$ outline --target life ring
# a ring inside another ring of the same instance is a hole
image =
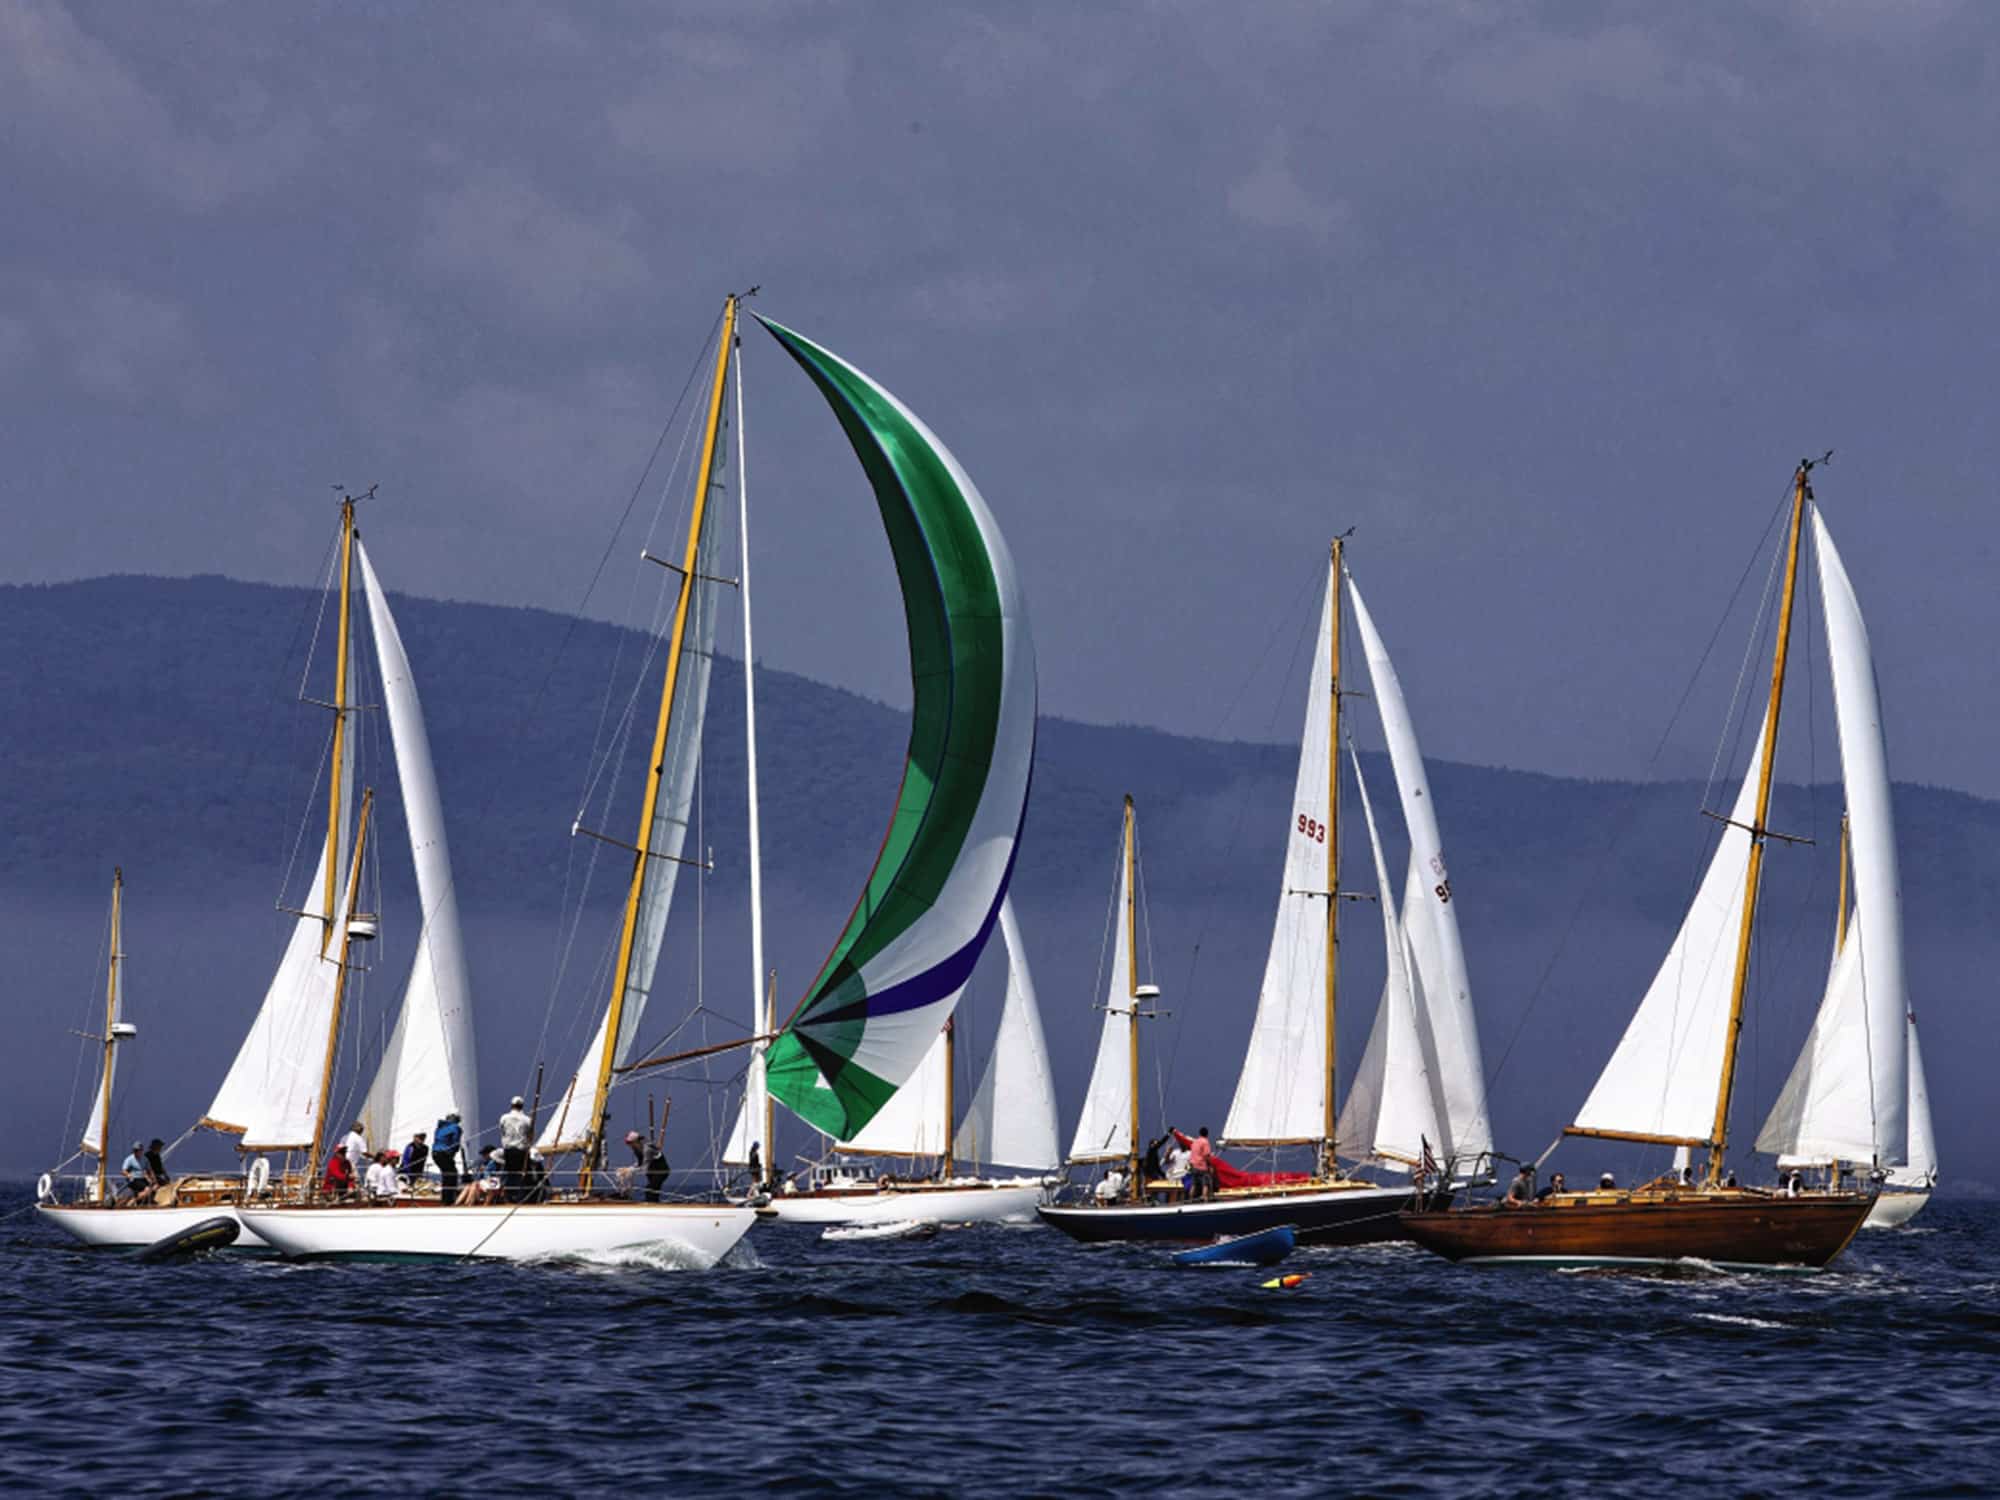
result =
[[[54,1195],[54,1180],[52,1174],[46,1172],[40,1175],[37,1184],[37,1202],[52,1202]]]
[[[268,1158],[259,1155],[250,1165],[247,1176],[247,1185],[250,1195],[255,1196],[263,1194],[268,1187],[271,1169]]]

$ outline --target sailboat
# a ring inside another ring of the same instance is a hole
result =
[[[325,841],[305,905],[292,909],[293,929],[262,1004],[200,1126],[236,1137],[244,1173],[184,1175],[147,1205],[113,1209],[93,1203],[44,1205],[48,1219],[86,1243],[135,1249],[252,1200],[295,1198],[310,1192],[331,1139],[327,1116],[350,976],[359,970],[357,947],[375,938],[379,919],[359,907],[372,792],[355,797],[355,739],[350,719],[365,706],[357,701],[353,597],[358,582],[366,593],[372,641],[395,754],[424,917],[403,1002],[363,1115],[375,1141],[397,1142],[455,1109],[470,1119],[475,1100],[468,985],[441,811],[419,699],[395,619],[357,529],[355,496],[343,495],[340,508],[334,683],[330,699],[317,705],[331,712]],[[263,1240],[247,1225],[235,1248],[264,1249]],[[270,1155],[297,1163],[272,1173]]]
[[[1478,1040],[1447,870],[1420,750],[1393,663],[1344,561],[1344,542],[1334,541],[1330,554],[1273,933],[1248,1048],[1223,1133],[1225,1143],[1249,1148],[1311,1147],[1311,1171],[1248,1173],[1231,1168],[1212,1198],[1185,1201],[1175,1186],[1141,1181],[1136,1022],[1158,990],[1138,983],[1134,907],[1136,864],[1132,810],[1127,802],[1113,973],[1097,1060],[1070,1158],[1072,1165],[1123,1161],[1126,1185],[1122,1201],[1046,1207],[1041,1217],[1080,1240],[1181,1239],[1250,1233],[1281,1224],[1294,1225],[1301,1243],[1348,1244],[1401,1237],[1397,1216],[1416,1193],[1438,1190],[1426,1160],[1442,1163],[1438,1176],[1483,1170],[1491,1149]],[[1350,732],[1346,741],[1373,860],[1388,965],[1383,994],[1344,1109],[1334,1111],[1339,904],[1358,897],[1341,882],[1339,750],[1343,743],[1342,622],[1350,598],[1411,839],[1411,856],[1399,907]],[[1378,1173],[1407,1175],[1411,1184],[1378,1181],[1341,1165],[1342,1159]]]
[[[785,1025],[732,1044],[630,1061],[651,991],[691,820],[719,587],[742,583],[718,572],[710,495],[721,484],[724,401],[734,375],[741,444],[739,297],[724,300],[685,544],[678,563],[662,563],[674,577],[660,700],[635,841],[575,827],[632,854],[609,998],[588,1048],[538,1136],[543,1151],[577,1161],[575,1187],[546,1202],[374,1210],[316,1207],[245,1211],[245,1220],[287,1254],[302,1256],[432,1255],[513,1258],[666,1245],[697,1266],[713,1265],[754,1222],[750,1207],[719,1202],[640,1203],[600,1196],[613,1086],[623,1079],[734,1046],[755,1046],[759,1072],[774,1098],[832,1135],[857,1133],[910,1076],[951,1009],[997,918],[1025,805],[1036,709],[1033,654],[1010,558],[970,479],[905,406],[865,375],[789,329],[758,319],[812,377],[836,413],[874,487],[902,584],[916,686],[912,738],[895,820],[855,912],[815,984]]]
[[[839,1152],[879,1159],[931,1159],[936,1169],[903,1179],[840,1164],[813,1168],[802,1187],[789,1178],[763,1207],[764,1214],[782,1221],[821,1224],[872,1224],[917,1219],[944,1223],[1030,1221],[1047,1191],[1046,1177],[1060,1167],[1055,1100],[1047,1050],[1026,953],[1010,901],[1002,901],[999,925],[1009,964],[1005,998],[992,1051],[964,1119],[954,1131],[954,1022],[948,1020],[914,1075],[860,1131],[838,1145]],[[962,1162],[1010,1165],[1036,1174],[1009,1178],[961,1174],[955,1168]]]
[[[1751,764],[1681,929],[1632,1020],[1567,1134],[1708,1152],[1702,1179],[1676,1172],[1639,1188],[1554,1194],[1527,1208],[1506,1204],[1407,1214],[1403,1221],[1417,1242],[1458,1262],[1586,1265],[1658,1264],[1693,1258],[1732,1268],[1824,1267],[1843,1250],[1876,1203],[1873,1187],[1845,1188],[1838,1183],[1787,1192],[1735,1187],[1725,1173],[1738,1041],[1751,956],[1802,540],[1809,510],[1826,616],[1847,799],[1856,852],[1854,913],[1838,945],[1819,1025],[1759,1141],[1761,1148],[1889,1166],[1904,1155],[1905,1017],[1899,885],[1874,675],[1857,602],[1808,484],[1813,462],[1796,470],[1769,697]]]

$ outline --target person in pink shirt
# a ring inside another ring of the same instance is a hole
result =
[[[1213,1197],[1215,1188],[1215,1177],[1212,1161],[1212,1148],[1208,1126],[1203,1126],[1191,1144],[1189,1151],[1189,1172],[1194,1182],[1195,1196],[1203,1198]]]

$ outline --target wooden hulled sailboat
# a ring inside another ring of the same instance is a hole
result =
[[[1003,901],[999,924],[1009,966],[1005,997],[993,1048],[965,1116],[954,1131],[954,1022],[948,1021],[915,1073],[862,1129],[835,1149],[848,1156],[912,1163],[915,1169],[893,1176],[892,1170],[841,1163],[816,1166],[802,1180],[787,1180],[761,1208],[766,1215],[787,1222],[826,1224],[879,1223],[915,1218],[947,1223],[1029,1220],[1047,1192],[1047,1176],[1060,1166],[1055,1100],[1045,1040],[1024,947],[1010,903]],[[1003,1177],[960,1171],[960,1166],[980,1163],[1025,1169],[1036,1175]],[[750,1107],[748,1099],[734,1139],[740,1139]]]
[[[1795,1194],[1725,1185],[1725,1168],[1738,1039],[1752,948],[1801,544],[1810,509],[1825,600],[1847,795],[1857,837],[1855,918],[1834,962],[1825,1039],[1857,1029],[1874,1053],[1859,1080],[1814,1068],[1823,1050],[1816,1035],[1764,1135],[1776,1149],[1815,1150],[1886,1164],[1902,1153],[1905,1013],[1897,872],[1872,667],[1852,590],[1812,499],[1809,461],[1796,471],[1769,698],[1752,762],[1684,923],[1613,1056],[1567,1134],[1707,1151],[1706,1169],[1697,1183],[1669,1175],[1638,1189],[1564,1193],[1529,1206],[1499,1205],[1407,1214],[1403,1221],[1416,1241],[1454,1260],[1478,1263],[1651,1264],[1697,1259],[1729,1267],[1824,1267],[1844,1248],[1873,1207],[1875,1192],[1818,1188]]]
[[[469,994],[441,813],[420,706],[392,612],[359,536],[354,496],[342,496],[337,563],[333,685],[327,699],[314,704],[331,713],[325,842],[304,902],[294,909],[291,935],[257,1014],[200,1126],[235,1137],[246,1166],[241,1174],[186,1175],[140,1209],[51,1204],[48,1219],[89,1244],[140,1247],[235,1207],[246,1198],[277,1202],[309,1195],[334,1132],[327,1129],[335,1058],[359,947],[375,937],[377,916],[358,909],[370,794],[356,797],[356,738],[349,719],[367,706],[357,702],[353,603],[357,583],[366,591],[372,642],[395,752],[424,915],[407,990],[365,1113],[376,1140],[402,1140],[455,1108],[470,1118],[474,1106]],[[264,1248],[247,1225],[235,1248]]]
[[[908,1078],[947,1017],[998,916],[1025,803],[1034,732],[1034,658],[1010,558],[976,490],[950,455],[892,395],[827,351],[764,319],[765,326],[813,378],[834,409],[873,484],[903,584],[916,687],[911,746],[895,821],[854,915],[814,986],[785,1026],[731,1044],[629,1061],[651,991],[692,815],[719,587],[735,584],[717,569],[711,492],[723,484],[720,434],[731,375],[740,394],[739,298],[724,304],[684,550],[671,571],[673,602],[663,641],[666,666],[635,842],[594,834],[633,855],[608,1003],[580,1064],[545,1119],[540,1148],[578,1163],[575,1186],[550,1201],[456,1208],[306,1209],[245,1213],[246,1220],[287,1253],[312,1256],[461,1255],[508,1258],[664,1245],[711,1266],[754,1221],[751,1208],[719,1202],[641,1203],[601,1197],[613,1086],[632,1075],[741,1045],[757,1048],[753,1071],[775,1099],[831,1135],[857,1133]]]
[[[1129,803],[1121,907],[1127,914],[1096,1067],[1070,1160],[1076,1166],[1116,1159],[1127,1164],[1125,1201],[1044,1208],[1044,1219],[1082,1240],[1206,1238],[1292,1224],[1307,1243],[1355,1243],[1400,1237],[1397,1213],[1411,1201],[1412,1186],[1379,1179],[1396,1173],[1422,1180],[1426,1154],[1446,1171],[1479,1172],[1491,1149],[1477,1035],[1449,880],[1422,760],[1395,669],[1335,542],[1331,551],[1272,939],[1247,1053],[1223,1133],[1224,1143],[1263,1150],[1310,1149],[1308,1171],[1235,1174],[1211,1199],[1185,1202],[1173,1186],[1140,1182],[1136,1027],[1140,1011],[1131,917],[1135,869]],[[1411,841],[1411,857],[1399,908],[1350,735],[1347,744],[1370,843],[1382,917],[1388,972],[1374,1023],[1344,1109],[1335,1113],[1337,965],[1341,902],[1358,898],[1341,883],[1339,753],[1343,741],[1342,622],[1350,598]]]

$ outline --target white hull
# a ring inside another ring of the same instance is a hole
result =
[[[288,1258],[428,1258],[524,1260],[658,1250],[696,1270],[714,1266],[742,1237],[756,1220],[753,1211],[729,1205],[592,1202],[450,1207],[428,1206],[286,1208],[242,1210],[242,1221]]]
[[[145,1248],[164,1238],[217,1217],[243,1218],[229,1205],[219,1204],[113,1208],[90,1205],[42,1205],[37,1208],[45,1223],[53,1224],[84,1244],[101,1248],[137,1250]],[[258,1250],[270,1248],[245,1224],[231,1250]]]
[[[1931,1196],[1930,1189],[1906,1190],[1887,1188],[1881,1192],[1862,1228],[1894,1228],[1907,1224],[1927,1205]]]
[[[984,1183],[916,1184],[876,1192],[817,1195],[775,1195],[759,1213],[785,1222],[824,1225],[892,1223],[917,1219],[942,1223],[1034,1221],[1036,1206],[1044,1200],[1045,1186],[1035,1178]]]

